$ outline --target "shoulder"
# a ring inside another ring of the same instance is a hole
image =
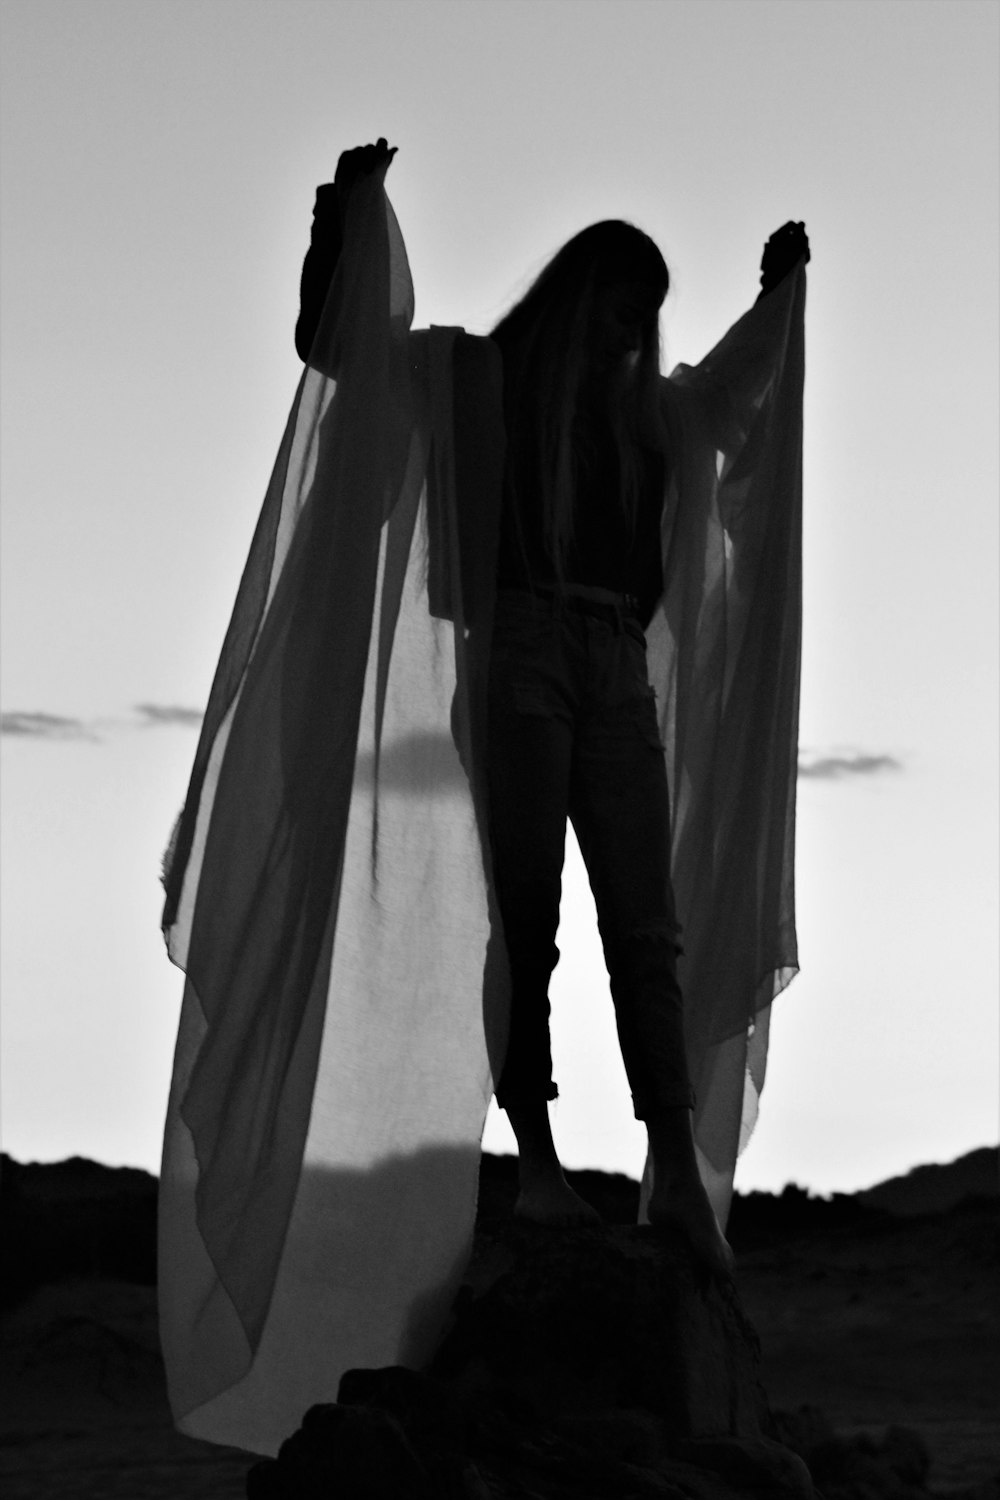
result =
[[[672,440],[676,441],[685,427],[689,426],[697,417],[699,398],[697,390],[687,378],[690,374],[690,366],[679,365],[667,376],[661,376],[659,396],[660,414],[665,427]]]
[[[454,349],[455,368],[474,378],[480,378],[492,384],[502,385],[503,363],[499,347],[489,336],[469,334],[463,330],[458,330],[455,340]]]
[[[502,382],[503,365],[499,348],[489,336],[471,334],[459,326],[432,325],[428,328],[412,329],[406,336],[412,364],[416,367],[437,364],[449,360],[456,374],[461,373],[462,377],[497,384]]]

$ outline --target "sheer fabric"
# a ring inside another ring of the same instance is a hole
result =
[[[492,899],[483,787],[486,744],[483,660],[490,636],[503,462],[502,371],[494,344],[450,328],[411,333],[412,289],[402,240],[379,175],[352,192],[341,259],[278,454],[214,681],[185,805],[167,862],[164,925],[170,955],[187,973],[159,1185],[161,1329],[173,1415],[187,1434],[273,1453],[314,1401],[333,1400],[345,1368],[420,1362],[432,1353],[471,1248],[481,1130],[505,1048],[508,996],[503,937]],[[702,364],[663,381],[664,408],[677,458],[664,513],[665,594],[647,634],[675,809],[675,882],[687,953],[682,970],[701,1166],[724,1218],[741,1134],[748,1133],[763,1078],[769,1002],[796,969],[792,880],[799,623],[799,529],[804,268],[749,312]]]

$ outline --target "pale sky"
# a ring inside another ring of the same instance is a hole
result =
[[[771,1058],[758,1129],[737,1170],[737,1188],[849,1190],[997,1139],[998,4],[987,0],[116,0],[2,0],[2,396],[3,1148],[23,1161],[79,1154],[156,1169],[182,982],[159,938],[159,857],[187,784],[197,728],[256,516],[300,371],[292,339],[315,184],[331,179],[340,150],[384,134],[400,148],[386,181],[411,257],[419,325],[454,322],[483,333],[567,235],[599,217],[629,217],[659,241],[673,276],[663,320],[666,364],[697,361],[755,298],[762,242],[786,219],[805,219],[810,236],[805,453],[805,609],[798,874],[801,975],[773,1007]],[[569,861],[555,990],[556,1138],[566,1164],[640,1172],[644,1138],[631,1113],[585,880],[575,856]],[[512,1149],[504,1120],[490,1117],[486,1146]]]

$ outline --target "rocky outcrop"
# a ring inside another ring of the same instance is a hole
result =
[[[772,1418],[775,1435],[805,1461],[817,1486],[821,1487],[822,1500],[1000,1500],[1000,1476],[958,1489],[941,1490],[931,1485],[932,1456],[922,1435],[910,1427],[889,1424],[880,1437],[866,1431],[846,1436],[835,1431],[824,1412],[807,1404],[794,1413],[776,1412]]]
[[[336,1404],[314,1407],[274,1460],[255,1465],[246,1484],[250,1500],[495,1500],[805,1500],[814,1494],[805,1464],[787,1448],[769,1437],[767,1402],[757,1376],[758,1344],[732,1285],[707,1278],[694,1263],[683,1240],[657,1229],[617,1226],[551,1232],[510,1221],[478,1232],[474,1255],[443,1341],[429,1369],[419,1373],[398,1368],[350,1371],[343,1377]]]

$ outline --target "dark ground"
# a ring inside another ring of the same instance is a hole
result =
[[[763,1381],[774,1410],[789,1413],[816,1407],[840,1434],[883,1434],[889,1423],[917,1429],[932,1454],[931,1491],[986,1495],[1000,1472],[1000,1288],[996,1151],[983,1149],[946,1168],[927,1168],[862,1195],[820,1201],[792,1187],[779,1197],[757,1194],[735,1200],[729,1233],[738,1257],[737,1287],[763,1342]],[[248,1455],[183,1438],[171,1426],[158,1347],[155,1302],[155,1179],[142,1172],[110,1169],[78,1160],[51,1166],[24,1166],[4,1158],[0,1189],[3,1229],[0,1287],[0,1489],[6,1500],[242,1500]],[[569,1174],[609,1221],[635,1222],[637,1183],[597,1172]],[[484,1223],[510,1212],[516,1175],[515,1159],[484,1157],[479,1214]]]

